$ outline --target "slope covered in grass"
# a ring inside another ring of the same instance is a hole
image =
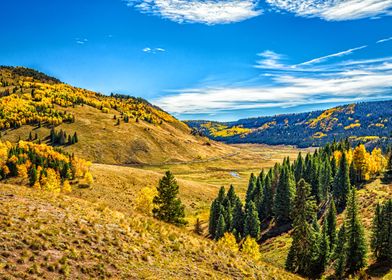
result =
[[[80,279],[97,279],[101,278],[124,279],[240,279],[248,278],[269,279],[298,279],[300,278],[265,263],[251,260],[240,254],[235,254],[217,247],[216,243],[193,234],[184,229],[171,226],[133,212],[125,214],[82,200],[62,195],[55,196],[47,192],[39,192],[23,187],[0,184],[0,225],[2,229],[0,236],[0,277],[7,279],[17,278],[30,279],[55,279],[59,278]]]
[[[55,126],[56,131],[64,130],[69,135],[77,134],[79,143],[71,145],[63,144],[62,148],[91,161],[110,164],[119,163],[155,163],[202,160],[234,153],[236,149],[223,144],[214,142],[202,137],[192,135],[189,127],[166,112],[142,99],[118,95],[108,96],[71,86],[33,70],[24,68],[0,67],[0,127],[2,138],[14,142],[28,139],[31,134],[34,140],[49,143],[50,129]]]

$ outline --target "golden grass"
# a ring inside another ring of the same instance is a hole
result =
[[[55,196],[51,193],[39,192],[23,187],[0,184],[0,225],[2,229],[0,233],[0,279],[104,279],[273,279],[301,279],[296,276],[263,262],[256,262],[248,259],[240,254],[235,254],[217,247],[216,243],[193,234],[186,230],[162,223],[134,212],[122,213],[101,205],[62,195]]]
[[[109,164],[130,163],[148,163],[183,162],[195,160],[200,160],[223,156],[236,152],[235,148],[224,144],[212,141],[206,138],[193,136],[189,127],[178,121],[171,123],[164,122],[160,125],[142,121],[138,122],[131,120],[128,124],[121,121],[121,125],[116,125],[116,120],[112,119],[115,114],[120,119],[120,114],[112,109],[109,113],[104,113],[95,108],[85,105],[83,106],[70,107],[66,110],[76,116],[75,123],[65,123],[58,126],[56,130],[64,129],[68,134],[78,133],[79,143],[69,146],[65,146],[64,150],[71,152],[90,161]],[[39,138],[44,139],[50,134],[50,129],[42,127],[37,129],[31,126],[25,125],[18,129],[8,130],[2,134],[2,139],[16,142],[19,138],[26,141],[30,132],[38,134]],[[58,109],[64,110],[59,106]]]

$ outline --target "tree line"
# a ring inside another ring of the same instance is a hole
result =
[[[363,145],[353,148],[348,140],[338,142],[334,142],[304,157],[300,154],[292,164],[289,158],[285,158],[282,164],[277,164],[267,172],[262,171],[256,176],[251,173],[244,203],[240,199],[231,185],[227,193],[224,187],[221,188],[216,199],[212,202],[210,210],[209,233],[213,239],[218,240],[223,237],[226,232],[232,233],[238,242],[249,236],[257,240],[260,236],[261,229],[266,227],[272,222],[277,228],[288,226],[293,228],[293,243],[286,262],[286,268],[291,271],[312,277],[322,274],[327,266],[333,263],[337,275],[342,275],[346,273],[354,273],[366,265],[366,244],[362,226],[357,212],[356,187],[378,176],[385,170],[391,170],[391,155],[386,159],[379,148],[369,153]],[[346,209],[346,218],[344,224],[336,234],[336,215]],[[319,222],[323,209],[329,209]]]

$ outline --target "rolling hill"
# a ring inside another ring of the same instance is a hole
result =
[[[187,125],[155,106],[140,98],[117,95],[106,96],[98,93],[78,88],[62,83],[57,79],[31,69],[19,67],[0,67],[0,122],[1,138],[12,142],[28,139],[31,133],[34,140],[50,144],[50,134],[53,127],[58,134],[61,130],[65,133],[64,140],[54,144],[67,151],[94,162],[114,164],[153,164],[199,160],[207,160],[214,157],[219,157],[234,153],[237,149],[210,140],[206,138],[192,135],[191,130]],[[68,144],[67,136],[73,136],[76,131],[78,142],[72,145]]]
[[[381,101],[377,102],[366,102],[335,107],[328,110],[294,114],[287,114],[263,117],[244,119],[232,122],[192,121],[185,122],[194,129],[194,134],[205,135],[212,139],[222,141],[228,143],[259,143],[277,145],[281,144],[294,145],[301,147],[317,146],[321,146],[336,139],[338,140],[349,137],[352,142],[372,143],[376,142],[379,143],[390,142],[392,130],[392,101]]]

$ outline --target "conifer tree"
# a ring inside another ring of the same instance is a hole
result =
[[[260,231],[260,223],[257,210],[255,204],[251,201],[248,205],[245,213],[244,230],[244,237],[249,236],[256,239],[259,237]]]
[[[184,210],[184,206],[181,201],[177,196],[179,192],[179,187],[173,175],[170,171],[167,171],[164,177],[160,180],[157,188],[158,194],[154,197],[153,202],[155,206],[153,210],[153,215],[158,219],[170,223],[177,225],[185,225],[186,221],[184,220],[185,214]]]
[[[225,232],[226,232],[226,225],[223,213],[223,209],[221,209],[221,213],[218,220],[218,223],[216,228],[215,239],[218,240],[222,237],[223,237]],[[221,208],[223,207],[222,205]]]
[[[319,237],[318,248],[318,254],[317,261],[314,266],[314,272],[313,274],[318,276],[324,273],[329,261],[330,251],[330,247],[329,238],[327,233],[328,225],[328,221],[326,220],[324,225],[323,226],[321,235]]]
[[[331,191],[331,186],[333,181],[331,164],[330,163],[329,159],[327,158],[324,162],[324,163],[321,169],[320,175],[321,193],[324,200],[325,200],[328,198],[329,194]]]
[[[29,183],[31,187],[35,184],[38,178],[37,170],[35,166],[33,166],[30,170],[29,179]]]
[[[281,225],[287,223],[291,221],[290,216],[290,212],[291,212],[295,195],[295,180],[294,176],[290,170],[287,166],[284,166],[279,181],[275,196],[274,203],[274,212],[275,218],[277,223]]]
[[[256,187],[256,182],[257,178],[255,177],[253,173],[251,173],[249,181],[248,188],[246,194],[246,204],[247,204],[251,201],[253,197],[253,193]]]
[[[245,215],[243,210],[243,206],[241,201],[238,197],[234,205],[233,214],[233,229],[232,229],[236,236],[237,240],[240,240],[243,236],[244,238],[244,219]]]
[[[331,199],[331,201],[326,218],[326,232],[329,239],[329,243],[331,248],[332,249],[335,244],[336,240],[336,218],[337,214],[335,204],[333,199]]]
[[[262,200],[261,206],[260,204],[259,207],[259,213],[261,213],[260,217],[264,219],[268,219],[272,217],[273,215],[273,203],[274,195],[272,187],[272,172],[270,171],[267,175],[264,181]]]
[[[349,194],[348,199],[348,204],[345,222],[346,226],[347,245],[346,250],[346,268],[350,274],[358,271],[362,268],[366,266],[367,249],[364,231],[363,227],[358,214],[358,208],[356,194],[356,189],[353,187]]]
[[[302,178],[303,178],[304,167],[304,163],[303,158],[301,152],[298,154],[297,161],[296,159],[295,164],[294,173],[296,181],[297,182]]]
[[[287,270],[304,275],[309,276],[313,273],[314,248],[317,242],[317,238],[312,221],[315,215],[316,204],[314,199],[311,195],[311,186],[302,179],[301,178],[297,188],[297,194],[295,198],[292,216],[294,217],[293,225],[292,242],[285,265]]]
[[[372,232],[371,247],[374,254],[377,259],[381,258],[380,257],[380,253],[382,250],[383,236],[382,238],[383,226],[383,221],[382,204],[378,203],[375,210],[372,227]]]
[[[347,198],[347,196],[351,187],[350,182],[349,172],[349,168],[346,153],[343,153],[342,157],[340,161],[340,166],[336,175],[334,179],[334,196],[336,201],[337,207],[341,210],[345,209]]]
[[[213,239],[214,238],[215,238],[216,229],[219,219],[221,212],[221,207],[225,200],[226,199],[225,188],[222,186],[219,191],[218,196],[211,204],[209,222],[209,233]]]
[[[383,205],[379,205],[377,206],[373,224],[372,242],[371,243],[373,252],[376,257],[378,261],[386,261],[392,264],[392,199],[390,199]]]
[[[346,229],[344,224],[343,224],[338,232],[337,241],[333,255],[333,259],[336,260],[334,265],[335,269],[335,274],[338,278],[338,279],[342,278],[343,275],[345,271],[346,261],[346,233]]]

